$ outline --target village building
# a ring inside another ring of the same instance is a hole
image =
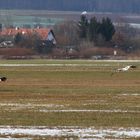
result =
[[[9,36],[13,38],[15,38],[17,34],[21,34],[23,36],[30,36],[34,34],[38,36],[42,42],[43,45],[44,42],[48,43],[46,42],[50,42],[54,45],[56,45],[56,41],[55,36],[52,29],[44,28],[32,28],[34,29],[28,28],[5,28],[4,30],[3,28],[0,32],[0,36]],[[5,47],[6,46],[6,42],[10,40],[6,40],[5,42],[1,42],[1,46],[3,43]]]

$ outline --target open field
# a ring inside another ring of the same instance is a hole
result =
[[[106,139],[110,140],[119,139],[123,139],[136,140],[140,138],[140,61],[119,61],[115,62],[84,60],[47,60],[0,60],[0,70],[1,76],[7,76],[8,80],[6,82],[0,83],[0,138],[6,139],[10,138],[14,138],[18,140],[35,139],[33,140],[48,139],[92,139],[97,140]],[[125,66],[131,64],[138,66],[135,70],[131,70],[127,72],[117,73],[111,76],[112,71],[116,68]]]
[[[15,27],[29,27],[33,28],[37,25],[40,25],[44,27],[48,27],[52,26],[51,27],[63,21],[64,19],[60,17],[54,16],[56,17],[52,16],[48,16],[47,11],[30,10],[29,11],[27,10],[0,10],[0,18],[1,24],[9,25],[13,25]]]
[[[79,21],[80,17],[82,11],[78,12],[74,11],[57,11],[39,10],[0,10],[0,20],[2,24],[8,24],[20,27],[26,26],[30,25],[29,26],[33,27],[37,24],[41,24],[44,27],[49,27],[64,21],[65,20],[70,20]],[[140,16],[136,14],[120,14],[122,13],[117,14],[101,12],[88,12],[88,18],[96,16],[99,20],[100,19],[103,17],[107,17],[111,18],[114,23],[116,23],[124,21],[134,28],[140,28]]]

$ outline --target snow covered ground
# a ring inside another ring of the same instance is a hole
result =
[[[92,127],[88,128],[76,127],[73,126],[69,127],[65,126],[61,127],[55,127],[37,126],[26,126],[28,127],[20,126],[15,127],[11,126],[0,126],[0,135],[6,138],[3,139],[6,140],[17,140],[17,139],[13,139],[13,136],[18,136],[22,137],[20,138],[18,140],[29,139],[29,138],[38,136],[43,137],[65,137],[72,138],[76,137],[79,139],[89,139],[93,138],[101,140],[100,139],[110,138],[113,139],[121,138],[119,139],[130,138],[140,138],[140,128],[98,128]],[[24,138],[25,135],[28,138]],[[0,139],[1,140],[2,138]]]

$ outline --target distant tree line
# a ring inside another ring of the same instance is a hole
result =
[[[98,12],[105,12],[130,13],[140,13],[140,1],[138,0],[1,0],[0,4],[0,8],[3,9],[28,9],[47,10],[51,10],[70,11],[82,11],[84,10]]]
[[[127,24],[122,23],[124,24],[119,23],[114,25],[110,18],[106,17],[101,18],[103,19],[98,19],[95,17],[91,17],[90,19],[85,15],[81,15],[79,21],[73,21],[75,20],[69,21],[64,21],[60,23],[59,23],[53,27],[53,31],[55,35],[57,43],[55,47],[49,42],[42,41],[38,34],[34,33],[29,35],[28,36],[24,34],[18,33],[14,38],[7,35],[8,36],[1,36],[0,38],[0,42],[5,41],[11,40],[14,44],[14,48],[18,48],[16,49],[11,48],[11,53],[10,52],[8,47],[8,54],[15,54],[23,52],[30,54],[44,54],[51,57],[56,58],[90,58],[93,56],[98,55],[102,55],[106,56],[109,55],[113,55],[113,51],[117,49],[118,55],[135,54],[136,54],[140,55],[140,30],[131,27]],[[29,51],[26,50],[31,50]]]
[[[89,20],[86,15],[81,15],[81,19],[77,22],[73,21],[66,21],[57,25],[54,26],[54,32],[56,36],[57,42],[57,49],[55,49],[55,55],[61,56],[64,55],[69,56],[82,57],[91,58],[92,56],[100,54],[101,55],[113,55],[113,51],[117,49],[118,55],[135,54],[140,54],[140,30],[130,27],[127,23],[123,23],[123,24],[119,23],[114,25],[110,18],[106,17],[104,17],[100,20],[95,17],[91,17]]]
[[[115,33],[115,27],[112,22],[110,18],[106,17],[107,18],[104,18],[100,21],[97,20],[96,17],[91,17],[93,18],[88,19],[86,15],[81,15],[81,17],[79,21],[66,21],[62,23],[55,26],[54,27],[54,31],[56,36],[57,42],[57,48],[52,51],[56,53],[54,55],[69,57],[74,57],[79,58],[77,57],[84,58],[89,58],[94,55],[101,54],[112,54],[113,50],[109,48],[113,47],[112,43],[112,39]]]
[[[106,41],[110,41],[115,32],[115,28],[110,18],[106,17],[108,18],[103,18],[101,22],[97,21],[96,17],[92,17],[88,22],[88,20],[86,16],[87,15],[81,15],[81,20],[80,20],[78,25],[79,27],[79,34],[80,38],[86,39],[90,39],[88,40],[95,42],[93,43],[97,43],[98,41],[99,36],[100,36]]]

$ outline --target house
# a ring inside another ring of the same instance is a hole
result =
[[[55,35],[54,36],[53,30],[45,28],[38,28],[40,29],[36,28],[33,30],[33,31],[37,33],[41,38],[41,40],[47,41],[51,41],[55,46],[56,42]]]
[[[53,43],[54,46],[56,43],[55,35],[54,34],[52,29],[44,28],[36,28],[32,29],[28,28],[6,28],[4,29],[0,32],[1,37],[2,36],[12,36],[13,38],[19,33],[21,33],[23,35],[28,35],[37,34],[40,38],[42,41],[49,41]]]

